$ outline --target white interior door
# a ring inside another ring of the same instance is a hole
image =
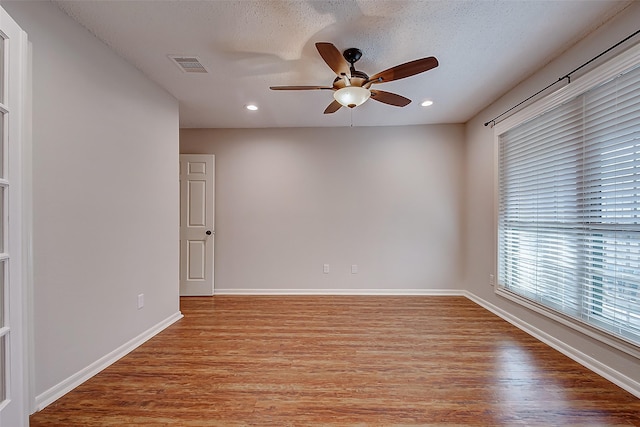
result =
[[[180,155],[180,259],[180,296],[208,296],[214,294],[214,244],[215,240],[214,217],[214,189],[215,159],[213,155]]]
[[[26,302],[23,281],[22,243],[23,237],[22,208],[22,144],[24,112],[24,90],[26,86],[27,64],[27,36],[4,10],[0,7],[0,426],[28,426],[28,415],[25,354],[24,348],[26,344],[23,319]]]

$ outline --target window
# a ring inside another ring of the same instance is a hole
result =
[[[602,67],[504,122],[496,127],[498,150],[498,281],[497,292],[537,309],[634,354],[640,349],[640,45]],[[613,340],[597,332],[606,332]]]

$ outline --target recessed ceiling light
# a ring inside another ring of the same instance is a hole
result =
[[[426,100],[420,104],[424,107],[425,107],[433,105],[433,101],[429,100]]]
[[[248,110],[253,111],[254,111],[258,110],[258,106],[254,104],[249,104],[244,107]]]

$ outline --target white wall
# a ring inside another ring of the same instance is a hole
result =
[[[634,380],[640,381],[636,360],[495,296],[487,282],[494,263],[493,190],[493,133],[481,124],[635,30],[640,18],[640,3],[636,3],[623,16],[507,94],[464,127],[460,125],[317,129],[182,130],[181,152],[216,154],[216,291],[239,292],[286,290],[305,292],[425,292],[464,289]],[[33,44],[33,115],[35,395],[44,395],[115,349],[178,312],[178,109],[177,102],[48,2],[3,2],[3,6],[28,33]],[[146,307],[136,310],[136,295],[145,293]],[[331,273],[322,275],[322,263],[331,264]],[[359,264],[359,274],[351,275],[350,264]]]
[[[216,155],[216,227],[215,282],[216,292],[276,292],[281,291],[310,292],[428,292],[438,289],[460,289],[461,256],[463,125],[438,125],[431,126],[270,129],[181,129],[181,153],[207,153]],[[359,273],[351,274],[351,264],[358,264]],[[324,263],[330,264],[330,274],[323,274]]]
[[[489,285],[489,274],[494,271],[495,260],[494,191],[494,139],[492,129],[482,124],[554,81],[637,30],[640,19],[640,2],[635,2],[614,21],[609,23],[528,79],[478,115],[466,125],[467,157],[466,201],[467,205],[465,227],[466,264],[464,287],[471,292],[509,315],[514,316],[554,340],[558,340],[559,346],[571,350],[594,368],[623,384],[640,392],[640,372],[638,360],[626,354],[611,348],[496,295]]]
[[[35,396],[62,391],[70,378],[132,339],[178,313],[178,102],[146,78],[49,2],[3,2],[3,6],[29,35],[33,52],[33,184],[34,296]],[[145,293],[145,307],[138,311],[136,303],[139,293]]]

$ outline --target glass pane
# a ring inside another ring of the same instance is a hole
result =
[[[6,225],[5,216],[5,210],[6,204],[5,197],[6,189],[4,186],[0,186],[0,253],[5,253],[5,223]]]
[[[4,61],[5,45],[5,39],[0,36],[0,102],[6,105],[4,94],[4,85],[5,65]]]
[[[4,130],[6,118],[6,113],[2,113],[0,116],[0,178],[6,178],[4,175],[4,169],[5,147],[5,134]]]
[[[5,279],[5,270],[6,260],[2,260],[0,263],[0,328],[4,327],[6,322],[5,321],[5,297],[7,293],[4,285],[8,283]]]
[[[7,336],[5,335],[0,337],[0,403],[6,400],[6,389],[7,389],[6,385],[7,381],[6,374],[6,355],[5,353],[7,348],[6,343]]]

